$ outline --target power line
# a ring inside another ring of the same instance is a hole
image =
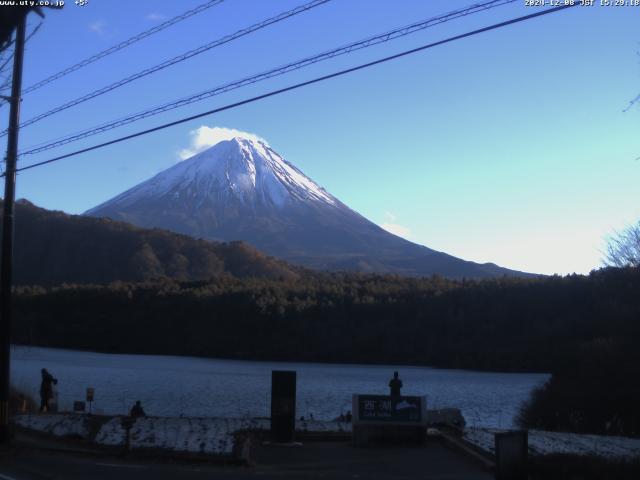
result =
[[[287,64],[265,72],[235,81],[155,107],[73,134],[69,135],[48,143],[35,146],[21,153],[21,155],[26,155],[38,153],[70,143],[171,110],[237,89],[252,84],[291,72],[325,60],[383,43],[465,16],[514,2],[517,0],[494,0],[476,4],[422,21],[418,22],[380,34],[328,51]]]
[[[442,40],[363,64],[309,80],[247,99],[161,125],[76,151],[43,161],[19,168],[15,171],[20,172],[62,160],[74,156],[145,135],[196,119],[231,109],[300,88],[361,70],[441,45],[472,36],[532,19],[579,5],[575,3],[555,7],[495,24]]]
[[[294,16],[331,1],[332,0],[313,0],[308,3],[282,13],[274,17],[268,19],[206,44],[136,73],[118,81],[82,96],[34,117],[22,123],[21,128],[35,123],[50,116],[78,105],[142,78],[198,55],[217,47]],[[6,131],[3,131],[0,136],[6,135]]]
[[[41,21],[31,32],[25,39],[25,46],[29,41],[38,31],[42,27],[43,22]],[[12,52],[0,67],[0,74],[8,64],[12,61],[14,56],[14,52]],[[0,91],[10,88],[10,79],[0,87]],[[4,103],[0,100],[0,107],[2,107]]]
[[[40,21],[33,29],[29,34],[25,40],[25,44],[29,42],[29,41],[39,30],[42,26],[43,25],[43,21]]]
[[[6,66],[13,60],[13,51],[2,64],[1,66],[0,64],[0,71],[3,71]]]
[[[209,0],[209,1],[168,20],[158,25],[140,33],[120,43],[102,51],[77,63],[55,74],[50,76],[23,90],[23,95],[36,90],[75,71],[129,46],[145,38],[161,31],[186,19],[203,12],[208,9],[223,2],[225,0]]]
[[[625,113],[629,111],[633,106],[640,102],[640,94],[638,94],[635,98],[631,100],[627,106],[623,109],[623,113]]]

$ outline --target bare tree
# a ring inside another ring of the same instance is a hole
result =
[[[605,264],[609,266],[622,267],[630,266],[635,267],[640,267],[640,220],[636,224],[632,225],[620,232],[616,232],[608,242],[607,249],[605,256]]]

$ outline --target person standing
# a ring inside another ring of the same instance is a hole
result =
[[[130,411],[130,415],[128,415],[132,418],[144,417],[147,415],[146,414],[141,404],[141,400],[139,400],[135,402]]]
[[[393,378],[391,379],[389,383],[390,391],[390,395],[393,396],[400,396],[400,391],[403,385],[401,380],[398,375],[398,374],[397,370],[394,374]]]
[[[44,367],[41,371],[42,379],[40,389],[40,400],[41,398],[40,412],[44,412],[49,410],[49,402],[53,397],[53,385],[57,384],[58,380],[51,375]]]

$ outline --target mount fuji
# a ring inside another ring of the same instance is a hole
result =
[[[331,270],[349,270],[419,276],[438,274],[452,278],[477,278],[527,274],[503,268],[491,263],[480,264],[460,259],[405,240],[384,230],[348,207],[313,181],[262,141],[243,137],[237,137],[222,142],[175,165],[115,197],[87,211],[85,215],[121,220],[143,227],[158,227],[200,238],[223,241],[242,240],[273,256],[316,269]]]

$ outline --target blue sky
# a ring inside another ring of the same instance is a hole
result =
[[[445,45],[362,71],[20,174],[16,194],[46,208],[81,213],[181,160],[179,152],[190,147],[198,127],[225,127],[255,133],[314,180],[359,213],[410,240],[470,260],[541,273],[585,273],[600,266],[606,236],[640,218],[639,190],[640,170],[640,106],[623,111],[640,90],[640,7],[578,7]],[[329,3],[211,51],[23,129],[20,139],[21,149],[329,49],[467,5],[471,1],[373,0],[334,0]],[[22,120],[138,71],[305,2],[285,0],[229,0],[23,97]],[[163,1],[90,0],[83,8],[68,2],[63,11],[51,11],[26,48],[24,87],[205,1],[201,0]],[[20,159],[21,166],[334,71],[535,11],[523,1],[433,27],[418,33],[247,87],[61,148]],[[8,108],[0,109],[0,125],[5,128]],[[30,16],[31,27],[40,19]]]

